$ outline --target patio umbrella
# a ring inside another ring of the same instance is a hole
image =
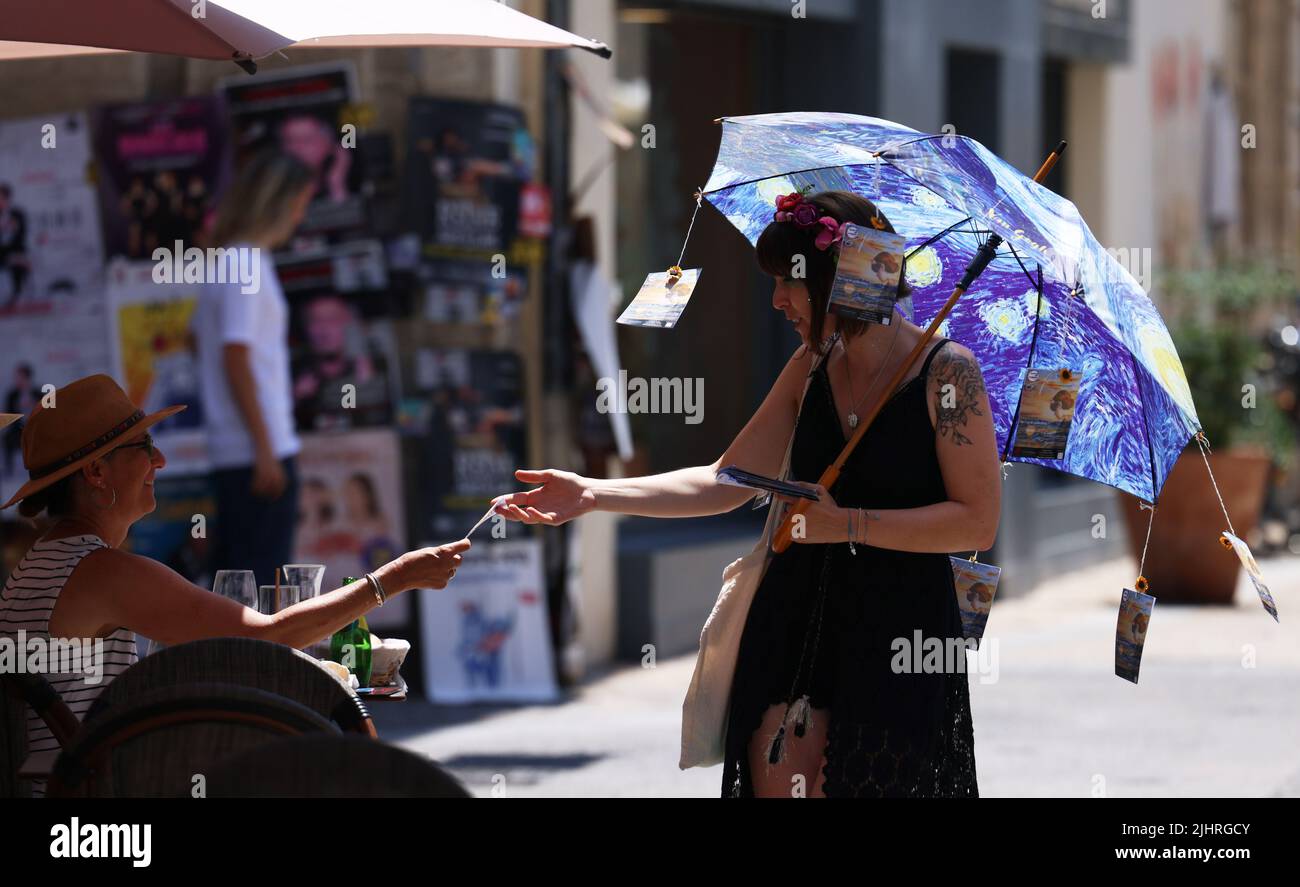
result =
[[[1002,460],[1033,463],[1110,485],[1154,504],[1175,461],[1192,437],[1203,440],[1186,376],[1162,319],[1136,279],[1098,243],[1073,204],[1027,177],[969,137],[930,135],[881,119],[837,113],[792,113],[725,118],[717,161],[701,194],[753,243],[772,218],[775,196],[803,188],[848,190],[873,199],[908,243],[905,276],[912,289],[912,304],[899,306],[913,323],[926,327],[939,315],[976,255],[991,260],[968,284],[935,331],[972,349],[983,371]],[[1011,456],[1024,367],[1071,367],[1082,376],[1067,447],[1060,459]]]
[[[256,60],[291,46],[322,48],[431,45],[503,47],[582,48],[608,58],[611,53],[606,44],[577,36],[491,0],[205,0],[0,0],[0,41],[18,41],[0,43],[0,59],[121,50],[163,53],[205,59],[232,60],[253,73]]]

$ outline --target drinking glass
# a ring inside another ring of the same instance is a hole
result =
[[[276,600],[277,586],[273,585],[263,585],[258,588],[257,611],[266,615],[272,615],[281,610],[293,605],[299,601],[300,590],[298,586],[282,584],[278,587],[279,601]]]
[[[220,570],[215,573],[212,591],[237,602],[244,606],[254,609],[258,608],[257,584],[253,570]]]
[[[282,569],[282,574],[286,582],[299,587],[300,591],[299,601],[306,600],[319,595],[325,571],[325,566],[318,564],[287,564]]]
[[[325,566],[318,564],[287,564],[281,570],[286,581],[299,587],[300,591],[299,600],[306,600],[319,595],[325,572]],[[302,647],[303,651],[318,659],[327,658],[329,653],[329,639],[325,638]]]

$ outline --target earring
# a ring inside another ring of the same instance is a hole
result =
[[[108,506],[104,506],[100,505],[101,510],[109,510],[114,507],[117,501],[116,491],[112,488],[110,488],[112,495],[112,499]],[[105,488],[101,486],[97,488],[101,490]]]

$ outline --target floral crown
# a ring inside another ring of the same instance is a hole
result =
[[[817,206],[806,200],[804,196],[811,186],[804,189],[776,197],[776,210],[773,217],[775,222],[793,222],[797,227],[805,229],[817,228],[814,244],[819,250],[828,250],[831,246],[841,242],[846,231],[852,223],[848,222],[841,223],[830,215],[823,215]],[[877,210],[871,221],[874,228],[884,229],[884,221]]]

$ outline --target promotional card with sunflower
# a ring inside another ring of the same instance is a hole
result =
[[[664,328],[673,328],[687,305],[698,281],[701,269],[681,269],[675,266],[666,272],[651,273],[646,278],[638,292],[618,318],[616,323],[633,326]]]
[[[836,273],[831,289],[829,311],[848,318],[886,325],[890,324],[894,306],[899,296],[899,286],[904,267],[905,238],[900,235],[850,223],[845,228],[840,244]]]
[[[1115,675],[1137,684],[1144,644],[1156,597],[1132,589],[1124,588],[1117,621],[1115,657]]]
[[[1069,368],[1029,368],[1025,372],[1019,403],[1014,442],[1011,455],[1049,459],[1063,459],[1065,453],[1082,374]]]

